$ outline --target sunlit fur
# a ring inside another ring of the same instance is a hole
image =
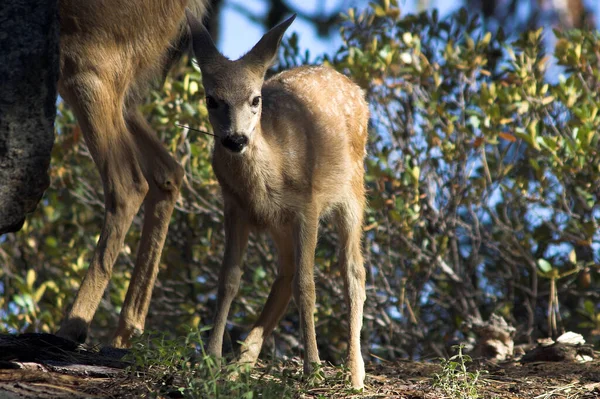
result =
[[[144,202],[145,219],[136,262],[113,342],[116,347],[127,346],[134,331],[143,331],[146,316],[171,215],[183,177],[183,170],[165,149],[137,109],[138,102],[148,85],[163,78],[170,65],[181,51],[185,50],[188,33],[185,21],[185,6],[192,8],[197,16],[203,14],[207,0],[104,0],[59,0],[60,26],[60,71],[59,92],[63,99],[72,107],[102,179],[105,199],[105,216],[101,234],[87,272],[72,307],[68,312],[57,335],[78,341],[85,341],[89,326],[110,278],[113,265],[133,218]]]
[[[349,313],[349,346],[348,361],[353,387],[360,388],[364,383],[364,365],[360,348],[360,334],[365,296],[365,273],[361,248],[361,240],[365,199],[363,163],[367,138],[368,110],[362,90],[345,76],[328,67],[310,66],[293,69],[279,74],[264,82],[265,72],[275,58],[280,40],[291,19],[270,30],[251,51],[239,60],[231,61],[218,54],[205,29],[188,15],[197,60],[200,66],[207,94],[215,98],[221,105],[208,111],[217,138],[213,155],[213,168],[221,187],[224,201],[226,247],[219,281],[216,316],[208,347],[208,352],[221,357],[223,335],[230,306],[239,288],[243,256],[251,229],[267,230],[273,238],[279,253],[279,270],[266,303],[256,323],[243,344],[240,362],[255,364],[264,341],[284,314],[292,294],[299,309],[301,334],[305,352],[304,372],[311,372],[313,363],[319,362],[313,316],[315,308],[314,259],[319,221],[325,215],[332,215],[337,223],[340,245],[340,267],[344,277],[345,295]],[[248,136],[248,143],[244,152],[232,152],[218,140],[236,131]],[[249,112],[249,102],[255,93],[262,93],[262,102],[256,113]],[[219,111],[222,106],[227,107],[227,112]]]

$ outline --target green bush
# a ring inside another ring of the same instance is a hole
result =
[[[600,208],[596,205],[600,183],[599,127],[600,85],[600,34],[596,32],[555,32],[557,65],[548,70],[552,58],[544,53],[543,38],[552,34],[539,29],[510,42],[501,33],[482,32],[476,17],[470,18],[464,9],[447,21],[439,21],[436,12],[397,19],[397,9],[384,3],[360,14],[350,11],[343,33],[346,45],[333,62],[363,85],[373,110],[373,138],[367,166],[371,192],[367,239],[374,288],[368,314],[374,316],[368,330],[387,356],[412,355],[431,350],[439,351],[439,345],[457,334],[457,327],[469,316],[488,317],[491,312],[499,313],[519,328],[520,339],[555,333],[544,328],[551,281],[557,286],[563,324],[555,328],[597,330],[593,339],[598,340],[597,273],[600,254],[598,227]],[[595,271],[591,283],[577,284],[577,275],[587,277]],[[559,72],[558,82],[548,81]]]

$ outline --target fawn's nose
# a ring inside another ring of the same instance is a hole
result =
[[[248,144],[248,136],[241,134],[230,134],[221,139],[221,144],[231,151],[236,153],[240,153]]]

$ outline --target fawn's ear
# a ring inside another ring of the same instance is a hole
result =
[[[186,8],[186,15],[192,38],[193,48],[195,57],[201,69],[218,63],[228,59],[218,51],[208,31],[201,22],[197,20],[190,10]]]
[[[296,17],[296,13],[291,17],[277,25],[264,34],[260,40],[242,59],[252,67],[258,70],[262,70],[263,74],[276,60],[279,46],[283,36],[288,27],[289,27]]]

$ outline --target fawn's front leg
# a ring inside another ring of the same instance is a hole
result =
[[[240,209],[225,198],[224,224],[225,226],[225,253],[219,277],[217,300],[217,309],[214,320],[214,325],[210,335],[207,351],[210,354],[218,357],[222,357],[222,348],[223,338],[230,306],[238,291],[242,274],[242,262],[244,253],[247,245],[249,233],[249,225],[243,213]]]
[[[314,319],[316,297],[315,293],[314,272],[314,259],[317,240],[318,228],[318,212],[308,212],[297,220],[294,230],[296,272],[294,277],[293,286],[293,294],[295,302],[299,310],[301,335],[305,353],[304,360],[304,373],[307,375],[313,372],[313,363],[320,363],[317,346]]]

